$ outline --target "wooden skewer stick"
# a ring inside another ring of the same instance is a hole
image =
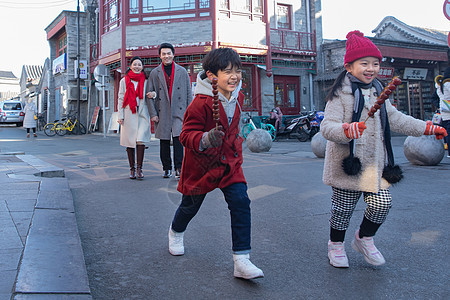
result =
[[[212,80],[212,84],[213,102],[213,116],[214,120],[216,123],[216,129],[218,129],[220,117],[219,112],[219,100],[217,84],[218,80],[214,77]]]
[[[376,102],[371,108],[369,111],[368,116],[365,120],[364,123],[371,117],[373,117],[377,110],[381,108],[381,106],[389,97],[389,96],[397,87],[399,85],[402,83],[401,79],[398,77],[394,77],[384,89],[378,97]]]

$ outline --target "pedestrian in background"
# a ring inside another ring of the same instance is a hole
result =
[[[37,117],[36,116],[37,110],[36,106],[32,100],[33,99],[28,99],[26,104],[24,108],[24,112],[25,114],[23,122],[23,127],[27,129],[27,138],[31,137],[30,136],[30,129],[32,129],[34,138],[35,137],[37,137],[36,130],[36,121]]]
[[[187,107],[192,100],[192,94],[190,78],[185,68],[175,63],[174,58],[175,51],[173,46],[168,43],[162,43],[158,49],[160,58],[163,62],[151,71],[147,86],[147,91],[156,91],[158,96],[150,100],[149,110],[151,121],[155,121],[155,137],[160,139],[160,157],[163,167],[163,178],[170,178],[172,175],[172,165],[170,145],[171,139],[173,143],[173,161],[175,169],[175,176],[179,178],[181,170],[183,158],[183,147],[179,140],[179,136],[182,128],[183,117]]]
[[[169,252],[173,255],[184,255],[184,233],[189,223],[199,210],[208,192],[220,187],[224,195],[231,217],[232,244],[234,267],[234,276],[247,279],[263,277],[264,273],[249,260],[251,232],[250,200],[247,193],[247,186],[241,165],[243,161],[242,148],[242,139],[239,135],[239,126],[242,106],[244,95],[240,92],[242,73],[242,65],[239,55],[232,48],[219,48],[210,52],[203,61],[203,71],[198,74],[194,100],[185,113],[183,128],[180,137],[181,142],[185,147],[185,153],[178,190],[183,194],[182,201],[175,214],[169,230]],[[219,113],[218,128],[214,119],[212,81],[213,77],[218,79]]]
[[[148,112],[146,96],[149,98],[157,96],[155,92],[150,92],[146,94],[145,85],[146,87],[146,76],[143,70],[144,66],[141,57],[133,57],[130,62],[130,66],[127,71],[125,76],[120,81],[118,95],[118,122],[121,126],[120,131],[120,145],[126,147],[130,170],[129,179],[144,179],[142,168],[144,158],[145,144],[150,142],[151,136],[150,117]]]
[[[386,218],[391,207],[390,185],[402,179],[401,169],[394,162],[390,138],[390,129],[399,133],[412,136],[435,135],[439,139],[447,135],[445,129],[401,113],[387,100],[370,119],[364,121],[383,89],[382,85],[376,78],[380,69],[382,55],[376,46],[359,31],[351,31],[347,36],[345,59],[344,64],[345,70],[338,76],[326,98],[327,102],[321,128],[322,136],[328,140],[325,155],[323,178],[324,183],[332,187],[330,230],[330,239],[328,243],[328,255],[330,264],[336,267],[348,267],[349,265],[344,246],[344,240],[351,216],[361,195],[367,204],[362,222],[355,234],[352,246],[355,250],[363,254],[366,261],[373,265],[381,265],[385,263],[384,257],[375,246],[373,237]]]
[[[443,76],[439,75],[435,78],[436,86],[436,92],[439,97],[439,109],[441,116],[441,124],[449,133],[450,129],[450,67],[447,67],[445,71]],[[448,156],[450,159],[450,153],[449,142],[450,138],[447,136],[445,139],[445,147],[448,152],[447,158]]]

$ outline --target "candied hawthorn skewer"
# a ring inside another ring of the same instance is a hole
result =
[[[402,83],[401,79],[398,77],[394,77],[384,89],[378,97],[376,102],[371,108],[368,113],[368,116],[364,122],[365,122],[370,118],[368,117],[373,117],[377,110],[381,108],[381,106],[389,97],[392,93],[397,87],[399,85]]]
[[[213,102],[213,106],[212,104],[213,110],[213,118],[216,124],[216,129],[218,128],[219,124],[220,115],[219,114],[219,100],[217,84],[218,80],[217,78],[213,78],[212,80],[212,84]]]

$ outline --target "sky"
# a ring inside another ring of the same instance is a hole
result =
[[[0,0],[0,70],[13,72],[16,77],[20,78],[23,64],[34,65],[43,65],[50,52],[46,36],[45,29],[59,14],[63,10],[77,11],[77,0]],[[321,0],[322,5],[323,35],[324,39],[340,39],[344,40],[347,33],[353,30],[359,30],[367,36],[373,36],[372,30],[387,16],[393,16],[408,25],[450,31],[450,21],[444,16],[443,9],[444,0],[374,0]],[[80,0],[80,11],[84,9]]]

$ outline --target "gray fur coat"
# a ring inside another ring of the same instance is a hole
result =
[[[323,137],[328,140],[326,148],[323,177],[324,184],[343,189],[358,191],[378,193],[379,189],[388,189],[390,185],[382,176],[382,172],[387,160],[380,115],[380,111],[376,112],[374,118],[369,118],[366,122],[367,129],[363,133],[361,138],[355,140],[355,156],[360,159],[362,166],[361,173],[354,176],[347,175],[342,168],[342,162],[349,154],[349,145],[350,139],[347,138],[342,127],[342,123],[351,123],[354,103],[350,81],[346,76],[339,91],[338,89],[338,96],[327,102],[325,110],[324,119],[321,124],[321,130]],[[425,122],[399,112],[388,100],[385,103],[391,130],[409,136],[421,136],[425,132],[426,126]],[[364,109],[363,109],[360,122],[365,120],[371,107],[376,101],[375,88],[373,87],[368,95]]]

